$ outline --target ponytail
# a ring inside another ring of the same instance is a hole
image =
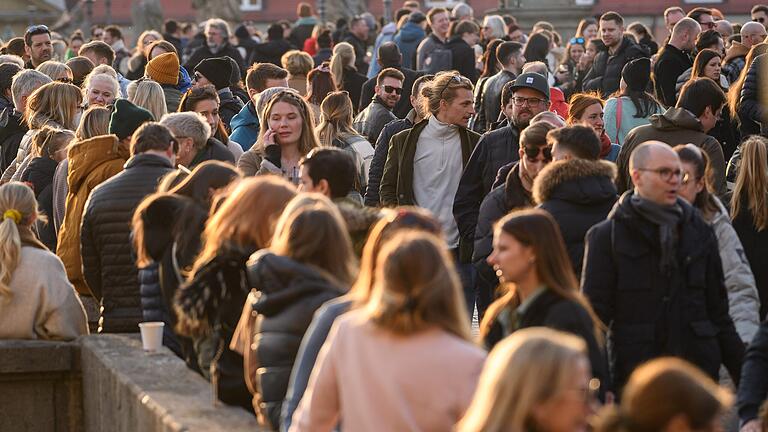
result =
[[[354,48],[349,43],[341,42],[334,47],[330,63],[330,66],[332,78],[337,90],[343,90],[343,74],[345,66],[352,66],[355,62],[355,57]]]
[[[10,217],[3,215],[3,219],[0,223],[0,301],[5,302],[9,302],[13,296],[9,286],[13,273],[18,265],[19,258],[21,250],[21,241],[19,231],[16,222]]]
[[[12,294],[9,284],[19,263],[22,245],[27,244],[44,249],[45,248],[34,236],[29,226],[37,215],[37,205],[33,191],[25,184],[18,182],[11,182],[0,186],[0,301],[10,301]]]

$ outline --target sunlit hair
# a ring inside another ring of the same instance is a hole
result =
[[[41,127],[51,121],[56,123],[60,127],[72,130],[77,129],[74,123],[78,108],[82,101],[82,96],[80,90],[77,86],[71,84],[59,82],[51,82],[42,86],[33,92],[27,100],[27,106],[24,114],[29,128],[36,129]]]
[[[598,25],[598,21],[593,18],[583,18],[579,23],[577,29],[575,38],[576,37],[580,37],[584,38],[585,37],[584,33],[587,27],[591,25],[599,26]]]
[[[197,112],[197,104],[202,101],[208,100],[212,100],[216,101],[218,107],[220,107],[220,99],[214,86],[209,84],[204,86],[191,88],[181,97],[179,106],[177,112]],[[215,129],[211,131],[212,134],[225,144],[228,140],[229,136],[220,116],[219,121]]]
[[[111,111],[107,108],[100,106],[94,106],[85,110],[75,133],[76,139],[80,141],[92,138],[96,136],[106,135],[108,134]]]
[[[718,213],[720,208],[715,201],[715,189],[713,183],[713,174],[708,155],[698,147],[692,144],[681,144],[672,148],[678,155],[682,163],[688,163],[694,166],[693,179],[688,180],[697,183],[703,179],[704,181],[704,188],[696,195],[695,200],[691,204],[700,210],[703,216],[706,220],[711,222],[714,216]]]
[[[53,127],[46,125],[39,129],[33,136],[31,140],[31,145],[30,154],[34,157],[44,157],[52,159],[55,153],[67,147],[75,137],[74,133],[70,130]]]
[[[146,50],[152,43],[158,41],[163,40],[162,35],[158,32],[154,30],[146,30],[140,34],[136,42],[136,47],[134,52],[143,54],[145,57],[149,54]],[[155,38],[155,40],[145,45],[144,40],[147,36],[151,36]]]
[[[558,224],[548,212],[540,209],[525,209],[511,212],[496,223],[494,229],[494,240],[503,235],[512,236],[516,241],[531,249],[535,258],[535,271],[542,285],[562,298],[578,303],[588,312],[593,322],[595,336],[599,342],[603,340],[601,329],[603,327],[589,303],[579,291],[579,284],[571,264]],[[520,295],[514,283],[509,282],[502,285],[504,294],[489,307],[482,321],[480,328],[481,340],[486,337],[500,312],[507,307],[515,309],[521,304]]]
[[[319,145],[315,132],[314,125],[314,118],[310,106],[297,92],[285,90],[274,95],[267,104],[264,110],[264,121],[267,126],[273,109],[277,103],[285,103],[295,108],[301,117],[301,135],[299,139],[298,149],[302,156],[306,156],[307,153]],[[263,136],[269,127],[261,127],[256,145],[260,149],[264,150],[264,145]]]
[[[7,302],[11,300],[12,293],[9,286],[14,272],[19,264],[22,246],[26,245],[46,249],[37,239],[31,228],[33,221],[42,217],[38,210],[34,193],[30,187],[23,183],[17,182],[10,182],[0,186],[0,301]],[[13,218],[2,216],[8,211],[17,211],[20,218],[18,224]]]
[[[714,58],[718,58],[718,62],[722,59],[721,55],[713,49],[702,49],[696,56],[693,65],[692,69],[691,78],[703,77],[710,78],[712,77],[705,76],[705,69],[708,63]],[[718,84],[719,86],[719,81],[716,81]]]
[[[335,84],[329,68],[327,66],[319,68],[316,68],[310,71],[307,76],[307,93],[304,99],[308,102],[319,106],[329,93],[335,90]]]
[[[137,83],[135,92],[129,101],[140,107],[147,109],[153,116],[157,122],[167,113],[167,107],[164,92],[160,84],[150,79],[144,79]]]
[[[386,210],[386,214],[372,227],[364,247],[357,279],[350,292],[358,306],[364,305],[368,300],[375,280],[376,262],[383,244],[390,239],[397,233],[406,230],[422,231],[430,233],[436,236],[442,236],[442,227],[429,211],[415,207],[400,207],[395,210]]]
[[[764,231],[768,226],[768,140],[761,136],[750,136],[740,145],[741,153],[741,159],[731,201],[731,217],[734,221],[742,211],[749,212],[752,218],[754,227],[757,231]]]
[[[282,67],[288,71],[291,76],[296,76],[307,75],[312,69],[314,65],[313,58],[308,53],[297,50],[290,50],[284,54],[281,58]]]
[[[754,60],[754,59],[760,55],[768,53],[768,43],[763,42],[752,46],[745,58],[745,65],[736,81],[730,85],[727,97],[727,105],[730,111],[731,118],[735,119],[738,118],[738,110],[741,97],[741,91],[744,85],[748,71]]]
[[[502,17],[498,15],[486,15],[483,22],[483,27],[489,27],[491,30],[491,34],[485,33],[484,36],[487,39],[493,38],[494,39],[500,39],[504,38],[507,34],[507,28],[504,21]]]
[[[330,67],[333,79],[337,90],[341,90],[343,87],[343,72],[345,67],[349,67],[353,68],[356,61],[355,52],[351,44],[346,42],[342,42],[335,45],[333,49],[333,54],[330,63]]]
[[[108,83],[111,88],[113,98],[116,99],[120,96],[120,87],[117,79],[108,73],[97,73],[98,66],[85,78],[82,88],[83,100],[88,101],[88,94],[92,88],[95,82],[99,81]]]
[[[288,257],[318,270],[329,280],[335,283],[340,290],[346,291],[353,281],[355,261],[351,242],[344,220],[333,202],[322,194],[299,194],[287,205],[277,222],[274,235],[269,248],[274,254]]]
[[[227,245],[244,249],[250,248],[258,250],[269,246],[276,223],[286,205],[296,194],[295,187],[289,182],[277,176],[258,176],[244,179],[234,184],[224,200],[213,212],[207,222],[202,237],[203,247],[193,266],[192,277],[196,271],[216,256]]]
[[[534,410],[571,388],[579,361],[587,361],[585,342],[580,337],[547,328],[537,327],[518,330],[497,344],[487,358],[473,400],[464,417],[457,425],[456,432],[497,432],[537,430],[534,419]]]
[[[69,78],[73,76],[71,69],[63,63],[57,61],[49,60],[44,62],[37,66],[36,70],[46,75],[55,81],[60,80],[64,78]]]
[[[658,358],[645,363],[634,370],[628,382],[623,389],[620,408],[617,404],[607,405],[600,414],[595,431],[602,432],[659,431],[664,429],[674,417],[683,416],[692,430],[708,430],[713,421],[731,405],[733,398],[729,391],[720,386],[693,365],[681,359],[675,358]]]
[[[353,115],[354,113],[351,101],[346,91],[337,91],[328,94],[321,104],[321,119],[320,123],[315,130],[317,134],[320,146],[330,147],[334,147],[333,141],[337,138],[344,139],[354,136],[361,136],[352,128]]]
[[[421,89],[421,96],[425,98],[425,104],[431,114],[436,115],[440,109],[440,104],[442,100],[450,104],[458,95],[457,89],[464,89],[472,91],[473,87],[471,81],[457,73],[458,72],[441,72],[435,75],[433,80],[423,85]]]
[[[375,325],[390,332],[401,335],[410,335],[432,328],[438,328],[465,340],[470,341],[470,325],[460,281],[453,263],[453,259],[449,255],[444,241],[432,234],[415,231],[404,231],[396,234],[382,246],[376,261],[375,279],[368,302],[363,309]]]
[[[569,105],[567,123],[570,125],[580,124],[580,123],[585,112],[588,108],[595,104],[599,104],[603,108],[606,102],[596,93],[587,92],[589,93],[576,93],[570,98]]]

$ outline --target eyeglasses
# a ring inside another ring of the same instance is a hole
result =
[[[451,83],[461,84],[463,81],[462,82],[462,77],[458,75],[453,75],[446,84],[445,84],[440,93],[439,98],[442,99],[443,94],[445,90],[449,87]]]
[[[73,83],[73,80],[67,77],[63,78],[60,78],[56,80],[56,81],[64,83]]]
[[[637,170],[642,171],[653,172],[657,174],[661,179],[668,182],[675,178],[679,178],[682,184],[688,183],[689,179],[689,174],[684,172],[679,168],[675,169],[667,168],[650,169],[642,168],[636,168]]]
[[[574,37],[569,40],[569,44],[585,44],[585,39],[582,37]]]
[[[402,88],[400,87],[396,87],[388,85],[385,85],[384,87],[384,91],[387,93],[393,93],[393,92],[397,95],[401,95],[402,91]]]
[[[705,26],[709,29],[713,29],[716,27],[716,23],[714,22],[708,22],[704,23],[701,23],[700,22],[701,26]]]
[[[542,154],[545,162],[549,162],[553,160],[552,153],[552,147],[548,146],[540,147],[532,147],[524,146],[524,152],[527,158],[532,161],[536,161],[539,155]]]
[[[546,99],[537,98],[533,97],[532,98],[518,97],[513,97],[512,100],[515,106],[521,106],[527,103],[530,106],[537,106],[546,101]]]

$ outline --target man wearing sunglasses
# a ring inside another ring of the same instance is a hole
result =
[[[386,68],[379,72],[372,102],[356,116],[353,126],[356,131],[367,138],[371,145],[375,145],[381,131],[386,124],[398,118],[392,112],[392,110],[401,98],[403,90],[404,75],[396,69],[392,68]]]
[[[661,142],[648,142],[634,148],[629,167],[635,188],[622,195],[606,220],[591,228],[587,235],[581,287],[599,319],[609,328],[609,357],[613,366],[613,384],[618,389],[622,388],[635,367],[657,356],[675,356],[691,362],[714,379],[718,378],[721,363],[725,365],[733,380],[738,385],[744,346],[731,320],[716,237],[711,227],[695,209],[678,195],[683,176],[681,162],[670,146]]]
[[[402,85],[403,89],[399,99],[392,109],[392,113],[398,118],[404,118],[413,107],[410,101],[411,91],[414,83],[421,74],[413,70],[403,66],[403,56],[397,44],[393,42],[384,42],[378,47],[376,59],[379,69],[375,75],[363,84],[360,95],[359,112],[363,111],[374,100],[379,72],[384,69],[389,68],[395,69],[403,74],[404,78]]]
[[[701,7],[698,7],[691,10],[687,15],[688,17],[693,19],[698,22],[701,26],[703,31],[715,29],[716,24],[710,9]]]

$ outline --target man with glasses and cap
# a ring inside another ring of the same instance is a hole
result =
[[[392,68],[387,68],[380,71],[376,79],[376,84],[373,98],[371,103],[357,115],[354,121],[353,126],[356,131],[367,138],[371,145],[375,145],[381,131],[386,124],[398,118],[394,115],[392,111],[401,98],[403,90],[404,76],[399,70]]]
[[[712,228],[695,209],[678,195],[681,182],[686,181],[679,158],[668,144],[652,140],[635,147],[630,157],[629,168],[635,188],[623,194],[605,221],[599,223],[587,232],[581,287],[601,321],[609,328],[607,344],[615,389],[620,392],[635,367],[644,362],[660,356],[675,356],[691,362],[717,381],[721,363],[725,365],[733,381],[738,385],[744,346],[729,315],[729,306],[716,237]]]
[[[24,36],[25,46],[25,50],[30,59],[25,66],[28,69],[34,69],[45,61],[51,60],[53,50],[50,30],[44,25],[36,25],[28,28]]]

